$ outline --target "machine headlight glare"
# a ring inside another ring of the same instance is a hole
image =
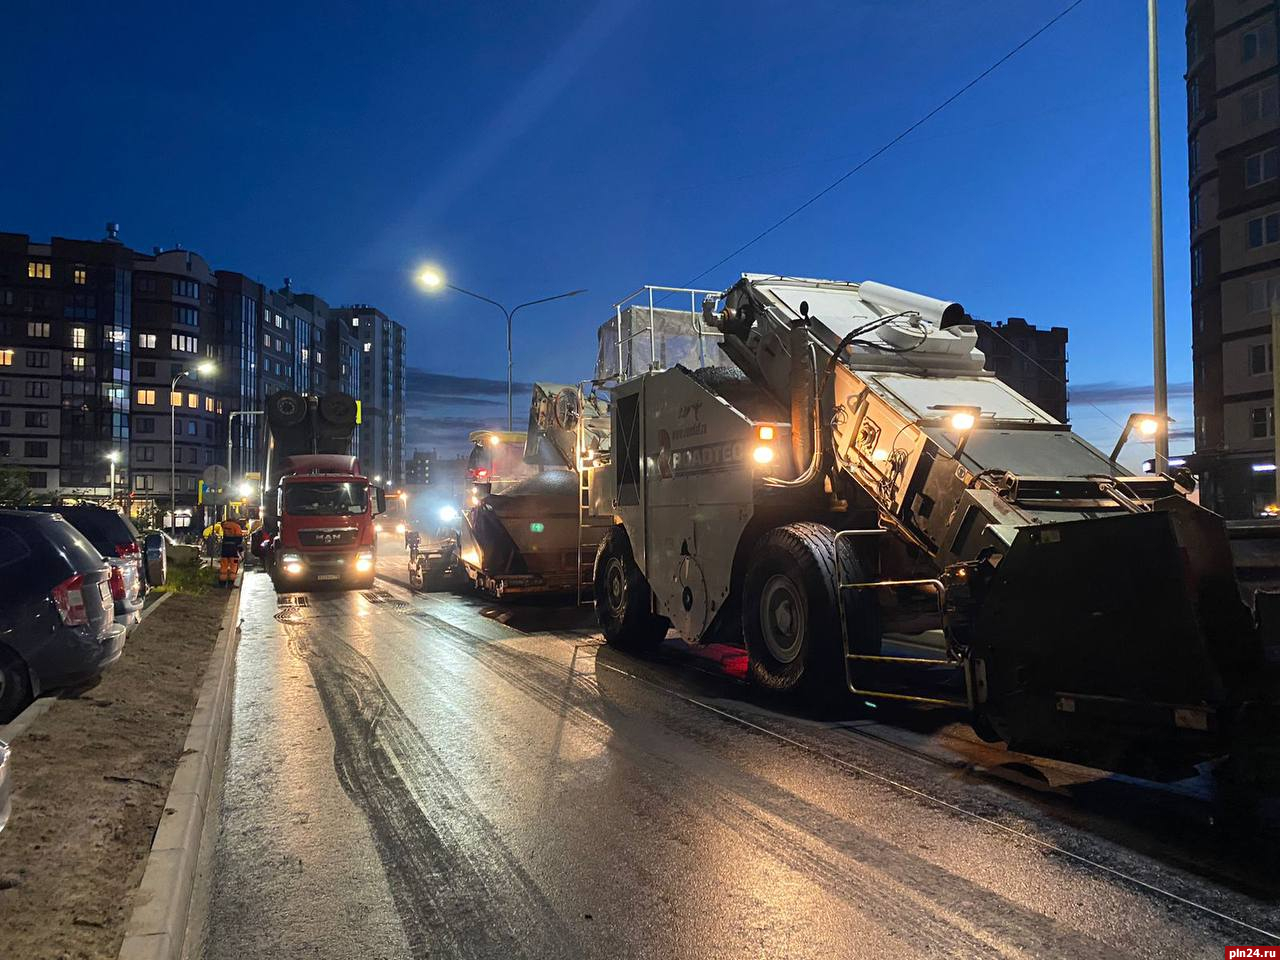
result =
[[[407,529],[406,524],[402,523],[396,523],[396,533],[403,535]]]
[[[451,505],[445,505],[439,509],[438,514],[440,521],[446,523],[451,522],[457,518],[459,512]]]
[[[757,427],[757,435],[759,440],[764,441],[772,441],[775,437],[775,428],[772,426],[765,425]]]
[[[1153,418],[1144,418],[1137,423],[1138,429],[1141,435],[1149,437],[1153,436],[1159,431],[1159,422]]]
[[[953,414],[950,421],[952,428],[957,431],[963,432],[972,429],[975,424],[975,418],[973,414],[966,411],[961,411]]]
[[[367,572],[373,568],[374,560],[372,553],[362,553],[357,555],[355,565],[357,572]]]
[[[297,575],[301,573],[303,568],[301,562],[293,561],[284,564],[284,569],[287,574],[292,575]]]
[[[770,446],[764,445],[759,445],[754,448],[752,455],[756,463],[761,464],[767,464],[773,461],[774,455],[774,451]]]

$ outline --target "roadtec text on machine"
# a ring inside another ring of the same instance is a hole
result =
[[[1194,763],[1230,754],[1237,771],[1261,781],[1276,777],[1279,672],[1267,594],[1259,595],[1255,610],[1240,599],[1223,521],[1186,499],[1195,482],[1184,476],[1134,476],[985,370],[974,327],[961,306],[879,284],[748,275],[689,316],[696,337],[719,333],[719,367],[644,369],[611,384],[611,444],[587,469],[592,514],[615,521],[596,554],[594,600],[607,641],[635,648],[658,644],[672,625],[690,643],[730,637],[745,642],[754,683],[810,697],[849,693],[868,701],[897,700],[962,707],[979,733],[1024,751],[1151,777],[1183,777]],[[898,644],[895,621],[937,642]]]

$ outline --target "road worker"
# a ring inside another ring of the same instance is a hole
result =
[[[241,554],[244,546],[245,536],[240,524],[233,520],[227,520],[221,524],[222,539],[220,557],[219,582],[229,588],[233,586],[239,569]]]

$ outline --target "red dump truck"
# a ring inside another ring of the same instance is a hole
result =
[[[376,534],[373,517],[385,511],[385,494],[362,474],[358,459],[349,453],[358,415],[356,401],[343,393],[319,397],[283,391],[267,397],[263,489],[263,519],[267,537],[263,559],[278,593],[332,587],[351,589],[366,588],[374,583],[376,563]]]

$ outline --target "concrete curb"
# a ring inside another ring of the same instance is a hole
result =
[[[230,598],[201,687],[187,737],[166,799],[165,810],[155,835],[119,955],[119,960],[179,960],[183,953],[188,914],[200,851],[202,830],[214,790],[213,771],[229,730],[231,685],[239,636],[239,610],[243,573]]]
[[[0,741],[12,744],[15,739],[27,731],[37,719],[49,710],[57,700],[55,696],[46,696],[36,699],[16,717],[6,725],[0,725]]]

